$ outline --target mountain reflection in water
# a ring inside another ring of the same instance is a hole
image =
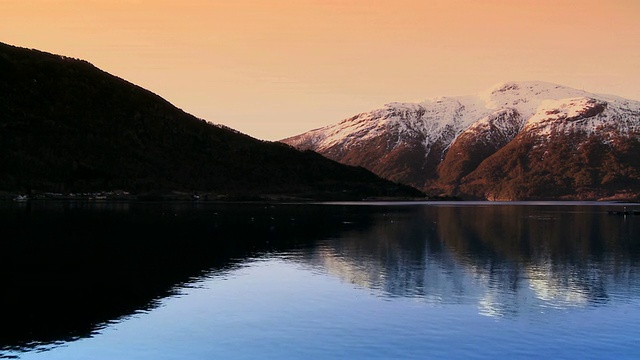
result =
[[[546,307],[594,306],[605,303],[613,298],[636,298],[640,296],[640,217],[619,217],[608,215],[605,206],[560,206],[487,205],[483,206],[448,205],[418,206],[400,211],[390,208],[388,212],[374,215],[371,227],[346,231],[338,238],[321,242],[306,255],[306,261],[323,266],[330,273],[340,276],[344,281],[374,290],[380,296],[412,297],[438,303],[462,303],[477,302],[481,312],[488,315],[507,316]]]
[[[64,342],[96,335],[107,325],[156,307],[161,299],[177,294],[181,288],[203,277],[234,270],[247,259],[286,253],[286,260],[315,268],[382,297],[406,297],[437,304],[477,304],[479,313],[493,316],[512,317],[546,308],[586,307],[604,305],[612,301],[636,301],[640,296],[639,258],[640,254],[640,216],[623,217],[607,215],[607,205],[561,205],[411,204],[407,205],[241,204],[174,203],[170,204],[122,203],[34,203],[6,204],[0,208],[0,221],[3,231],[0,252],[3,258],[0,267],[1,301],[0,355],[47,347]]]

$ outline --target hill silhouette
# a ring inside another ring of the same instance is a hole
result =
[[[371,196],[421,196],[417,190],[381,179],[362,168],[342,165],[310,151],[300,151],[281,143],[261,141],[223,126],[213,125],[184,112],[155,94],[101,70],[86,61],[0,43],[0,192],[80,192],[122,190],[137,193],[198,192],[234,196],[257,196],[272,194],[322,198],[359,198]]]

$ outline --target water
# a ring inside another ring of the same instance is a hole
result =
[[[11,203],[0,204],[1,242],[0,357],[27,359],[305,359],[545,358],[568,359],[639,358],[640,347],[640,216],[607,215],[607,210],[620,210],[621,204],[563,203],[452,203],[294,204],[112,203],[66,202],[54,203]],[[640,205],[627,204],[628,209],[640,209]]]

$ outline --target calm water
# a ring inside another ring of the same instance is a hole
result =
[[[485,203],[335,204],[263,204],[28,203],[0,203],[0,282],[0,358],[45,359],[309,359],[543,358],[568,359],[640,358],[640,216],[609,216],[606,211],[622,209],[619,204],[559,203],[489,204]],[[640,211],[640,205],[626,205]]]

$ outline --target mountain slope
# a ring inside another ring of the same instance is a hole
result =
[[[636,198],[640,192],[640,102],[607,95],[600,95],[545,82],[509,82],[472,96],[440,98],[416,104],[390,103],[383,108],[349,118],[337,124],[314,130],[281,141],[301,149],[309,149],[346,164],[363,166],[386,178],[423,189],[430,193],[485,199],[596,199],[608,197]]]
[[[260,141],[222,126],[215,126],[182,111],[153,93],[99,70],[87,62],[62,56],[0,44],[0,191],[42,191],[73,192],[121,189],[135,192],[200,191],[217,194],[256,195],[265,193],[307,195],[315,197],[399,195],[417,195],[413,190],[381,179],[361,168],[347,167],[310,152],[300,152],[284,144]]]

